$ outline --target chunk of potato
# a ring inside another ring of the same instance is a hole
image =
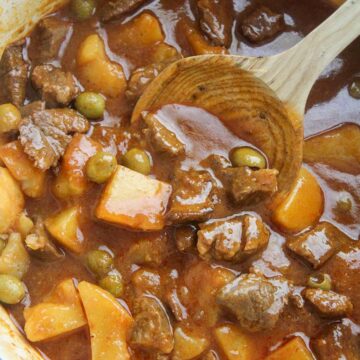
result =
[[[324,206],[324,198],[323,193],[316,179],[309,171],[304,168],[301,168],[298,179],[296,181],[287,197],[281,202],[273,212],[272,219],[283,231],[291,233],[296,233],[316,223],[322,214]]]
[[[27,196],[35,198],[40,197],[43,193],[46,173],[35,167],[32,161],[27,156],[23,150],[21,143],[18,141],[14,141],[0,147],[0,158],[4,163],[12,175],[20,184],[22,190]]]
[[[79,284],[78,288],[87,318],[90,330],[92,357],[93,360],[127,360],[131,358],[127,348],[126,338],[133,324],[133,319],[123,306],[108,292],[93,284],[83,281]]]
[[[0,258],[0,274],[5,274],[12,275],[20,279],[25,275],[28,270],[30,263],[30,258],[28,253],[25,247],[22,239],[20,233],[11,233],[9,237],[5,248],[2,250]]]
[[[174,342],[173,360],[189,360],[194,358],[198,356],[204,352],[209,345],[208,339],[200,334],[196,334],[193,330],[191,334],[189,331],[186,331],[180,326],[175,329],[174,334],[174,338],[175,344]]]
[[[81,305],[80,299],[72,279],[66,279],[56,286],[52,293],[39,304],[29,308],[25,308],[24,312],[25,324],[24,330],[28,339],[33,342],[45,340],[80,329],[87,324],[86,318]]]
[[[87,37],[80,46],[77,55],[77,70],[79,79],[86,90],[98,92],[110,97],[116,97],[122,95],[126,88],[126,79],[121,65],[110,61],[106,54],[103,42],[97,33]]]
[[[45,220],[45,224],[46,228],[53,237],[62,245],[66,248],[75,253],[82,253],[84,250],[84,238],[79,225],[79,218],[80,209],[76,206],[63,210],[63,211]]]
[[[299,337],[295,337],[295,338],[291,340],[284,345],[283,345],[268,356],[267,355],[266,360],[313,360],[314,358],[306,346],[303,340]]]
[[[233,325],[228,324],[217,327],[214,331],[215,338],[219,346],[223,352],[226,356],[228,360],[250,360],[253,358],[253,354],[256,347],[256,345],[252,340],[250,336],[244,333]]]
[[[170,59],[175,59],[173,58],[181,57],[180,55],[174,47],[169,45],[166,43],[159,43],[154,46],[153,49],[151,56],[152,63],[159,63],[164,62]]]
[[[76,134],[71,141],[67,148],[63,158],[60,171],[53,185],[53,192],[57,197],[62,199],[82,195],[87,189],[90,183],[86,176],[84,169],[89,158],[95,154],[96,152],[101,150],[101,145],[87,136],[82,134]]]
[[[8,232],[15,223],[18,217],[22,211],[24,207],[25,200],[19,185],[15,180],[10,173],[7,168],[0,167],[0,229],[0,233]]]
[[[170,185],[151,178],[129,169],[123,166],[118,166],[112,178],[108,183],[102,195],[96,210],[96,214],[97,218],[136,230],[159,230],[163,228],[165,224],[164,216],[171,191]]]

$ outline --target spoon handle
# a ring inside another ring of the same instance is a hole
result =
[[[264,76],[262,76],[263,80],[276,92],[281,100],[288,103],[300,114],[304,113],[307,98],[314,83],[325,68],[344,48],[360,35],[360,0],[347,0],[340,8],[318,27],[292,48],[285,52],[272,57],[271,61],[267,65],[272,69]],[[308,15],[311,16],[311,9]]]

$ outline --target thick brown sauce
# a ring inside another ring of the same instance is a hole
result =
[[[348,96],[346,87],[354,73],[359,70],[360,44],[360,38],[345,50],[325,71],[314,87],[308,102],[305,120],[305,133],[307,137],[345,122],[352,122],[360,125],[360,102]],[[244,8],[261,3],[286,14],[287,30],[271,42],[258,46],[251,46],[237,32],[233,21],[233,37],[230,53],[245,55],[270,55],[289,48],[329,16],[334,9],[324,1],[304,0],[252,1],[236,0],[234,19],[241,18]],[[358,241],[360,232],[360,173],[350,174],[331,169],[328,165],[309,165],[316,175],[325,194],[325,209],[322,219],[332,222],[353,239]],[[210,152],[227,153],[231,148],[243,144],[216,119],[200,110],[186,109],[178,122],[171,124],[188,147],[192,148],[192,154],[181,166],[188,167],[195,164]],[[74,200],[82,205],[81,226],[87,249],[96,248],[100,245],[105,246],[113,252],[117,260],[117,266],[127,282],[135,268],[124,264],[121,260],[131,244],[139,239],[154,238],[159,234],[136,234],[94,221],[92,213],[102,189],[94,186],[80,199]],[[62,56],[57,63],[74,72],[76,51],[81,41],[89,34],[98,32],[107,44],[107,52],[113,60],[121,63],[128,77],[133,69],[146,63],[146,55],[115,47],[106,41],[116,35],[119,22],[102,27],[95,17],[90,21],[75,24],[62,49]],[[260,359],[285,339],[295,334],[300,335],[308,342],[309,338],[315,336],[328,321],[322,319],[307,307],[301,310],[289,305],[273,331],[252,334],[257,350],[253,360]],[[188,315],[188,327],[203,327],[210,337],[212,325],[208,326],[210,315],[206,311],[204,317],[194,316],[201,302],[201,291],[196,291],[196,287],[207,275],[210,266],[202,261],[194,254],[180,254],[171,242],[167,261],[157,270],[164,279],[171,279],[179,284],[190,280],[183,277],[192,268],[191,288],[194,302]],[[31,304],[37,304],[62,278],[73,277],[79,280],[96,281],[83,265],[83,259],[68,253],[64,261],[47,264],[32,260],[31,268],[24,280],[29,290]],[[283,248],[285,237],[273,230],[268,248],[256,259],[240,265],[218,264],[237,271],[247,271],[250,266],[257,267],[267,275],[281,273],[302,287],[312,269],[290,256]],[[126,131],[132,107],[123,98],[107,101],[107,112],[104,120],[95,125],[90,133],[120,157],[129,145],[137,144],[136,139],[130,139]],[[360,250],[357,244],[351,249],[344,250],[325,265],[322,270],[332,276],[336,288],[341,292],[350,296],[354,305],[353,321],[360,324]],[[184,56],[192,55],[190,49],[182,37],[177,24],[183,17],[194,21],[194,3],[188,0],[162,0],[151,2],[124,20],[129,20],[144,10],[152,11],[161,21],[166,37],[166,42],[182,51]],[[69,336],[37,345],[51,360],[85,360],[90,358],[90,344],[86,330]],[[68,205],[56,199],[49,190],[41,199],[28,201],[27,206],[30,215],[48,215]],[[338,193],[345,190],[351,193],[356,203],[355,209],[347,216],[337,214],[334,209]],[[167,180],[171,174],[172,164],[153,154],[153,172],[159,179]],[[22,313],[23,305],[10,308],[20,324],[24,324]],[[217,210],[217,216],[224,216],[235,211],[229,203]],[[204,118],[208,120],[204,131],[199,135],[200,123]],[[131,306],[132,293],[126,293],[124,299]],[[134,353],[134,359],[147,359],[143,353]],[[67,17],[69,12],[65,8],[56,16]],[[225,359],[213,341],[212,346],[218,353],[221,359]],[[36,50],[36,44],[30,42],[29,53]],[[100,126],[112,126],[113,129],[100,128]],[[191,121],[183,121],[188,117]],[[222,320],[233,321],[229,318]]]

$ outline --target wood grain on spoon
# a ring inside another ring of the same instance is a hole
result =
[[[328,64],[349,44],[360,34],[360,0],[348,0],[328,19],[294,47],[278,55],[267,57],[252,57],[221,55],[208,55],[185,58],[169,66],[151,83],[137,103],[132,116],[132,122],[139,120],[142,111],[158,108],[166,104],[175,103],[187,104],[204,108],[220,118],[236,135],[260,148],[267,155],[271,167],[279,170],[279,193],[285,194],[290,188],[297,176],[302,162],[303,132],[303,119],[306,100],[315,81]]]

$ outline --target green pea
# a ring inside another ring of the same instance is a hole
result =
[[[16,304],[20,302],[24,298],[26,289],[24,284],[17,278],[11,275],[1,274],[0,277],[0,301],[7,304]]]
[[[94,0],[72,0],[71,4],[71,8],[72,12],[77,19],[82,21],[87,19],[91,17],[94,13],[96,8],[96,1]]]
[[[100,118],[103,116],[105,109],[105,100],[103,96],[99,94],[92,92],[84,92],[77,97],[75,101],[75,108],[83,115],[87,118],[92,120]]]
[[[103,250],[92,250],[94,251],[90,251],[87,255],[87,263],[89,270],[99,277],[102,277],[112,270],[113,266],[113,259],[112,255],[107,252]]]
[[[104,289],[111,293],[114,297],[120,297],[123,293],[123,281],[120,275],[121,274],[110,274],[105,277],[99,281],[99,285]]]
[[[93,156],[89,159],[86,165],[86,174],[89,179],[94,182],[100,184],[105,182],[111,177],[115,170],[117,165],[117,161],[114,155],[104,152],[99,151]]]
[[[309,277],[308,282],[308,286],[314,288],[321,289],[325,291],[329,291],[331,289],[332,285],[331,279],[329,275],[327,274],[317,273],[319,274],[314,274]]]
[[[151,161],[148,155],[145,151],[142,150],[137,148],[132,148],[134,149],[129,150],[123,157],[122,161],[123,165],[133,170],[143,174],[146,175],[150,174],[151,170]]]
[[[250,147],[239,147],[231,150],[229,155],[231,163],[235,167],[240,167],[247,166],[253,168],[262,169],[266,167],[266,160],[264,156],[258,151]]]
[[[348,88],[348,89],[350,96],[351,96],[356,99],[360,99],[360,76],[357,76],[350,84]]]

